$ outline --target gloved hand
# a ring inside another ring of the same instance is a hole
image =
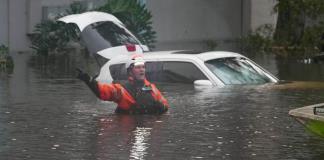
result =
[[[76,69],[78,73],[77,74],[77,78],[85,82],[87,86],[91,89],[98,98],[100,98],[100,93],[98,89],[97,82],[95,79],[95,78],[97,75],[93,78],[90,76],[89,75],[89,74],[83,72],[81,69],[77,68]]]
[[[156,101],[154,101],[152,107],[152,108],[154,111],[154,113],[156,113],[160,114],[166,112],[168,109],[165,105],[160,102]]]
[[[78,73],[77,74],[77,78],[87,83],[89,82],[91,78],[88,74],[83,72],[81,69],[77,68],[76,69]]]

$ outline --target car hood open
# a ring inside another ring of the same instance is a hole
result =
[[[136,53],[142,53],[149,50],[147,46],[141,44],[141,43],[124,25],[119,19],[112,15],[107,13],[101,12],[92,11],[79,14],[74,14],[63,17],[57,20],[67,23],[73,23],[77,25],[80,30],[81,34],[81,39],[84,43],[90,53],[94,54],[98,54],[108,59],[111,59],[115,57],[120,55],[124,55]],[[134,50],[129,50],[125,45],[133,45]]]

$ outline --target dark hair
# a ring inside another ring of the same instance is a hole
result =
[[[127,69],[127,75],[129,76],[131,71],[134,67],[134,64],[131,64]]]

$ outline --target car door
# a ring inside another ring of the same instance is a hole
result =
[[[81,34],[81,39],[84,43],[90,53],[94,54],[98,54],[108,59],[111,59],[117,56],[122,55],[136,53],[142,53],[149,50],[147,46],[141,44],[141,42],[126,28],[122,22],[112,15],[107,13],[101,12],[92,11],[79,14],[75,14],[66,16],[57,20],[67,23],[73,23],[77,25],[80,30]]]
[[[197,80],[208,80],[208,79],[205,75],[194,63],[187,61],[171,61],[165,60],[167,61],[147,61],[146,64],[146,75],[148,80],[151,81],[156,82],[177,83],[183,83],[192,84]]]

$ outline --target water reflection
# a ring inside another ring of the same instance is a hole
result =
[[[288,60],[277,60],[278,75],[279,78],[282,79],[286,80],[311,81],[320,81],[324,80],[324,65],[316,63],[307,64],[299,62],[293,59],[292,60],[286,59]]]
[[[137,126],[135,131],[133,131],[135,138],[135,142],[134,142],[130,152],[130,159],[143,160],[145,155],[147,154],[148,143],[147,142],[149,138],[150,134],[150,130],[153,128],[138,127]]]
[[[167,119],[166,115],[159,116],[153,115],[111,115],[99,119],[97,133],[98,131],[97,144],[97,153],[95,154],[97,159],[145,159],[146,154],[147,155],[150,148],[150,140],[157,138],[158,140],[158,135],[161,125],[163,125],[163,121]]]

